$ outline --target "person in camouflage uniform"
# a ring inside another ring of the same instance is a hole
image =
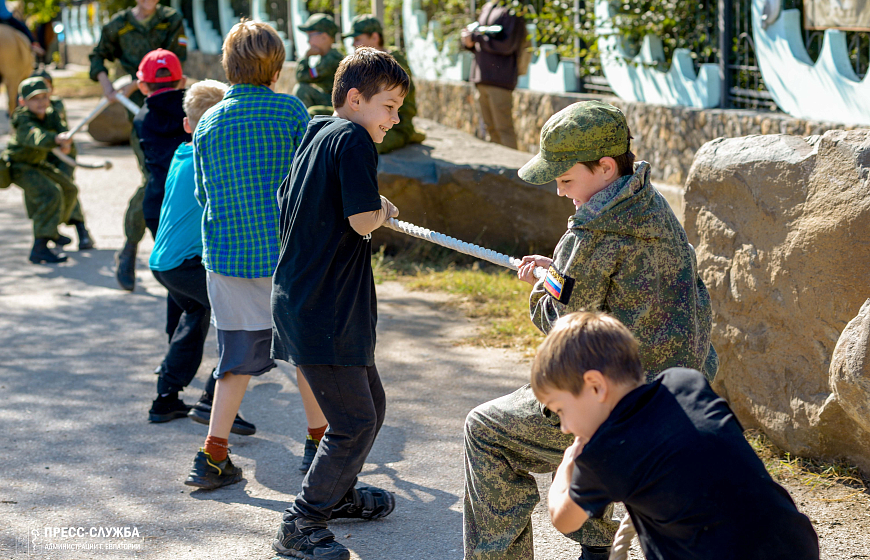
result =
[[[51,76],[45,69],[41,69],[32,75],[41,78],[45,81],[49,88],[51,112],[46,114],[59,120],[58,130],[69,131],[66,111],[63,102],[59,97],[51,95],[53,91],[53,80]],[[78,250],[89,250],[95,247],[92,237],[84,225],[84,216],[80,199],[78,197],[71,213],[69,223],[81,223],[81,228],[77,230],[79,241]],[[55,167],[62,173],[68,176],[70,180],[74,181],[75,166],[65,162],[52,153],[48,153],[47,162]],[[75,161],[77,154],[75,143],[72,142],[68,156]]]
[[[316,108],[312,112],[316,114],[332,114],[332,91],[335,74],[344,55],[333,47],[334,39],[339,29],[333,18],[325,14],[314,14],[302,25],[297,28],[308,34],[310,48],[302,59],[297,62],[296,71],[296,82],[292,94],[300,99],[307,108]]]
[[[352,23],[351,31],[343,35],[344,38],[353,38],[353,47],[371,47],[388,53],[394,57],[411,79],[409,90],[399,111],[400,122],[388,131],[382,143],[376,145],[379,154],[385,154],[411,143],[419,143],[425,140],[425,134],[416,130],[413,125],[413,118],[417,113],[413,76],[405,54],[399,47],[384,48],[383,29],[380,21],[371,14],[362,14],[355,17]]]
[[[70,177],[51,164],[48,158],[52,149],[59,147],[69,153],[72,143],[71,139],[64,135],[67,130],[60,115],[51,108],[49,87],[41,77],[30,77],[19,85],[20,107],[14,111],[11,120],[13,134],[1,158],[9,165],[11,180],[23,189],[26,210],[33,222],[34,244],[29,259],[35,263],[46,262],[53,263],[64,262],[67,257],[57,254],[47,246],[51,240],[58,249],[72,241],[58,232],[59,224],[66,223],[76,227],[80,243],[87,237],[83,216],[73,216],[73,210],[76,206],[78,190]]]
[[[709,294],[697,271],[696,257],[684,230],[663,197],[650,184],[650,164],[640,161],[635,167],[626,120],[618,108],[596,101],[575,103],[550,118],[541,131],[541,152],[519,171],[520,178],[535,185],[557,181],[558,194],[573,198],[577,212],[569,219],[568,230],[556,247],[553,260],[539,255],[525,256],[517,276],[534,286],[530,297],[530,315],[534,324],[547,334],[559,317],[578,310],[607,312],[626,325],[639,341],[642,362],[648,381],[670,366],[700,369],[711,381],[718,367],[718,358],[711,344],[712,309]],[[538,402],[528,384],[513,393],[474,408],[465,422],[466,484],[464,507],[465,559],[533,559],[531,514],[540,497],[531,473],[555,472],[574,436],[561,433],[558,417]],[[582,544],[582,559],[606,559],[617,527],[610,510],[602,519],[592,519],[570,537]],[[538,265],[549,269],[545,279],[537,280],[532,273]]]
[[[124,71],[132,76],[134,80],[140,62],[147,53],[161,47],[173,52],[183,63],[186,59],[187,39],[184,33],[182,15],[172,8],[158,4],[158,0],[136,0],[136,6],[119,12],[102,28],[100,40],[89,56],[90,60],[90,79],[100,82],[106,96],[112,101],[116,101],[116,93],[108,76],[106,61],[118,60]],[[135,263],[138,244],[144,236],[146,229],[142,206],[148,174],[137,134],[134,129],[131,133],[130,143],[136,156],[143,180],[139,188],[130,200],[125,216],[124,227],[126,244],[116,257],[118,264],[116,278],[123,289],[132,291],[135,287]],[[144,104],[144,95],[136,89],[129,97],[140,107]],[[131,122],[134,115],[127,114]]]

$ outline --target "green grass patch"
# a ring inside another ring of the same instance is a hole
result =
[[[842,461],[832,462],[819,461],[798,457],[780,449],[763,433],[757,430],[747,430],[744,435],[771,475],[779,481],[795,481],[814,489],[827,489],[839,483],[852,491],[845,496],[831,499],[822,499],[826,501],[847,501],[867,493],[868,480],[864,478],[858,468]]]
[[[376,281],[394,280],[402,282],[411,290],[444,292],[456,296],[447,305],[460,308],[467,316],[480,320],[482,327],[479,334],[465,341],[486,347],[511,348],[531,357],[544,336],[530,321],[528,299],[531,287],[517,278],[514,272],[496,265],[483,264],[473,259],[457,258],[455,252],[429,244],[414,246],[395,255],[386,254],[383,247],[373,257],[372,263]]]
[[[53,77],[53,95],[60,97],[61,99],[78,98],[102,97],[103,93],[102,87],[98,83],[91,80],[87,72],[82,72],[69,76],[63,76]]]

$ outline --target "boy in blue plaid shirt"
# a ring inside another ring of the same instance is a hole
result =
[[[271,88],[277,80],[285,58],[283,42],[271,26],[263,23],[244,21],[233,27],[224,42],[222,64],[231,85],[223,100],[203,115],[193,137],[196,196],[203,208],[203,264],[207,272],[207,286],[214,324],[217,330],[220,358],[213,376],[218,379],[211,412],[208,438],[195,457],[194,466],[184,484],[210,490],[240,481],[242,473],[228,458],[228,437],[251,376],[260,375],[276,367],[270,356],[271,338],[271,277],[278,260],[279,245],[277,188],[290,168],[293,156],[303,137],[309,118],[304,105],[295,97],[274,93]]]

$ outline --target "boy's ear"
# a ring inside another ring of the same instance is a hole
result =
[[[147,97],[149,96],[151,92],[147,85],[143,82],[141,81],[137,81],[137,86],[140,92]]]
[[[183,130],[189,134],[193,134],[193,130],[190,124],[189,118],[185,116],[183,119]]]
[[[25,101],[23,97],[18,97],[18,105],[22,107],[25,105]]]
[[[588,370],[583,374],[584,385],[589,387],[598,402],[604,402],[607,396],[609,388],[607,381],[603,374],[597,370]]]
[[[277,82],[279,78],[280,72],[280,70],[279,70],[275,72],[271,79],[271,86],[274,86]]]
[[[616,175],[618,172],[618,166],[614,158],[607,156],[600,158],[598,163],[600,168],[605,176]]]
[[[352,88],[348,91],[346,99],[346,103],[352,110],[357,111],[360,109],[360,104],[363,98],[361,92],[356,88]]]
[[[181,90],[185,89],[187,76],[183,75],[176,88],[177,89]]]

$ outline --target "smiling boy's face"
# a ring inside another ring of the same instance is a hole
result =
[[[588,202],[590,198],[608,186],[613,179],[602,165],[592,170],[582,163],[577,163],[566,172],[556,178],[557,190],[559,195],[572,199],[576,209]]]
[[[382,143],[387,131],[400,122],[398,111],[405,99],[399,87],[383,90],[367,100],[354,89],[348,97],[353,111],[348,119],[363,126],[369,133],[375,143]]]
[[[50,96],[48,92],[41,92],[33,95],[26,100],[23,100],[22,103],[27,109],[36,115],[40,119],[44,118],[50,103]]]

